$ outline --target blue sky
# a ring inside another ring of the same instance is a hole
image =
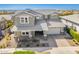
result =
[[[72,9],[70,10],[74,9],[79,10],[79,4],[0,4],[0,10],[4,10],[2,9],[7,10],[11,9],[14,10],[18,10],[31,9],[68,9],[68,10]]]

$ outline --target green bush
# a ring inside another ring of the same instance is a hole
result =
[[[33,51],[16,51],[12,54],[35,54],[35,52]]]
[[[8,20],[7,23],[7,27],[9,27],[13,25],[13,22],[10,20]]]
[[[67,30],[67,34],[68,32],[72,37],[73,38],[79,42],[79,33],[78,33],[74,30],[72,28],[68,28]]]

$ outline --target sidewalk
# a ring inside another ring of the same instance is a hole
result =
[[[75,47],[63,47],[53,48],[42,52],[49,52],[51,54],[77,54],[76,51],[79,51],[79,46]]]
[[[72,47],[53,47],[55,48],[49,47],[45,48],[41,47],[35,48],[10,48],[0,49],[0,54],[6,53],[5,54],[9,53],[10,54],[17,50],[22,50],[20,51],[25,50],[30,50],[39,52],[43,53],[56,54],[77,54],[76,50],[77,51],[79,51],[79,46],[73,47],[75,46],[70,46]]]

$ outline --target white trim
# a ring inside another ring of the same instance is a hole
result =
[[[27,18],[27,22],[26,23],[24,19],[25,24],[29,24],[29,17],[26,17],[23,19]]]
[[[20,23],[23,24],[24,24],[24,22],[23,23],[21,18],[23,17],[20,17]],[[24,19],[22,20],[24,21]]]
[[[24,36],[26,36],[27,36],[26,32],[28,32],[28,37],[29,36],[29,32],[27,31],[22,31],[21,30],[21,35]],[[26,34],[24,35],[23,34],[23,32]]]
[[[23,16],[21,17],[20,17],[20,23],[23,24],[29,24],[29,17]],[[23,20],[25,21],[23,22],[21,22],[22,19],[21,18],[25,18]],[[27,19],[27,23],[25,19],[26,17]]]
[[[40,17],[38,16],[36,16],[36,19],[40,19]]]

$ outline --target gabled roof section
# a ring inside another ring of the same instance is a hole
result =
[[[20,11],[16,11],[14,15],[15,16],[16,16],[23,13],[28,14],[34,16],[39,16],[43,15],[39,13],[32,10],[18,10]]]
[[[0,16],[0,22],[7,20],[4,18],[4,17]]]
[[[17,16],[21,14],[26,14],[34,16],[33,14],[29,13],[24,10],[18,10],[18,12],[17,10],[13,16]]]
[[[0,22],[2,18],[4,18],[0,16]]]
[[[13,15],[0,15],[0,17],[2,17],[7,20],[11,20],[12,16]]]
[[[13,15],[16,16],[25,14],[33,16],[35,16],[27,12],[23,11],[22,11],[20,12],[19,12]]]
[[[26,10],[26,12],[28,12],[36,16],[41,16],[42,14],[37,12],[33,10]]]

